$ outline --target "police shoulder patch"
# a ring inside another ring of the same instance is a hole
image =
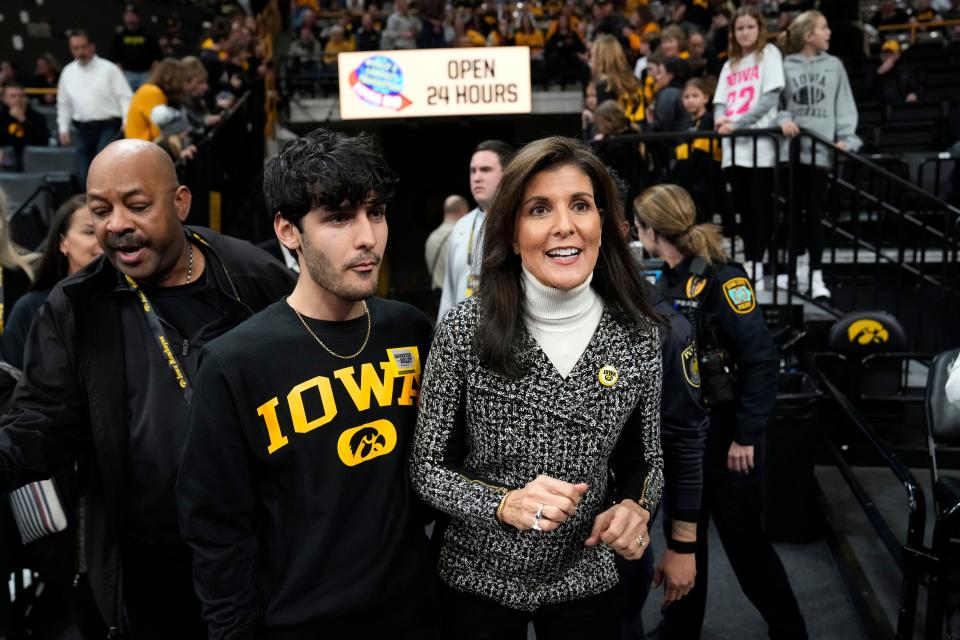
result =
[[[744,277],[734,277],[723,283],[722,288],[723,294],[733,311],[739,314],[748,314],[754,311],[756,307],[756,297],[753,289],[748,279]]]
[[[695,298],[701,294],[706,286],[707,282],[707,279],[699,276],[691,275],[686,282],[685,291],[687,298],[691,299]]]
[[[689,385],[695,388],[700,388],[701,382],[695,344],[691,343],[681,352],[682,370],[685,378]]]

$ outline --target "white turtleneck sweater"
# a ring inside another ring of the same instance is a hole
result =
[[[587,347],[599,324],[603,311],[603,302],[599,295],[591,288],[592,274],[581,284],[570,290],[557,289],[541,283],[524,266],[522,270],[523,302],[523,318],[526,326],[535,340],[561,375],[566,378]]]

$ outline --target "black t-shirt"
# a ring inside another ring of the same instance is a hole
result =
[[[127,500],[127,534],[140,542],[169,544],[180,540],[176,517],[175,482],[180,454],[186,439],[189,407],[156,338],[150,329],[136,293],[130,292],[123,310],[124,317],[123,328],[128,413]],[[194,383],[201,346],[236,324],[235,310],[205,271],[196,282],[183,286],[142,288],[159,317],[164,334],[189,383]]]
[[[279,301],[204,348],[178,482],[178,503],[184,536],[191,544],[200,570],[195,576],[197,594],[209,606],[208,619],[225,621],[210,634],[228,636],[241,621],[257,617],[266,628],[297,626],[349,615],[377,615],[382,607],[396,607],[397,600],[416,606],[429,596],[433,570],[417,501],[408,483],[407,460],[415,429],[421,372],[431,340],[432,326],[424,315],[403,302],[369,299],[370,337],[359,356],[348,359],[333,356],[308,332],[286,300]],[[366,316],[343,322],[323,322],[305,318],[307,325],[327,347],[344,357],[358,351],[368,334]]]
[[[142,29],[134,31],[123,29],[115,35],[111,43],[109,58],[125,70],[141,72],[150,70],[153,62],[162,59],[162,52],[156,37]]]

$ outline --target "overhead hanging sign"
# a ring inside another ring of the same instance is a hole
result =
[[[368,119],[530,113],[532,104],[529,47],[488,47],[340,53],[338,57],[341,119]]]

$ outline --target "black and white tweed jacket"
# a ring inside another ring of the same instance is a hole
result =
[[[618,498],[644,499],[652,510],[660,499],[663,483],[659,422],[661,385],[661,354],[656,327],[620,323],[606,308],[596,332],[569,376],[564,380],[522,324],[519,330],[518,357],[527,373],[512,381],[480,365],[472,346],[479,319],[479,304],[476,296],[453,308],[439,327],[425,368],[417,429],[410,461],[414,489],[430,504],[453,517],[444,535],[438,570],[442,580],[455,589],[481,595],[516,609],[533,610],[543,604],[568,601],[603,592],[617,584],[613,552],[605,546],[584,547],[597,515]],[[505,491],[524,485],[542,473],[572,483],[586,482],[589,486],[574,515],[551,533],[521,531],[498,523],[494,514]],[[611,366],[619,376],[613,385],[601,383],[599,370]]]

